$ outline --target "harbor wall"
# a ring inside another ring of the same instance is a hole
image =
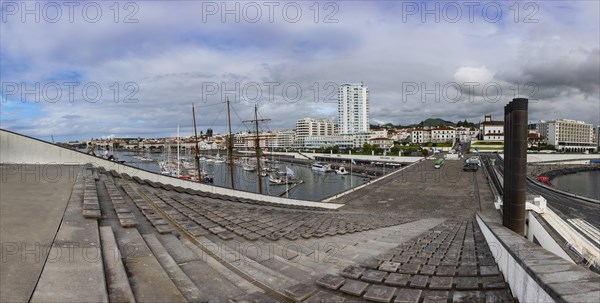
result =
[[[0,163],[17,165],[17,169],[7,170],[2,173],[19,173],[23,175],[39,173],[43,174],[50,167],[60,165],[92,164],[97,167],[102,167],[108,170],[114,170],[119,173],[123,173],[156,182],[207,192],[281,204],[321,207],[335,210],[344,204],[327,203],[293,199],[264,195],[193,182],[159,174],[154,173],[87,154],[6,130],[0,129]],[[26,171],[18,169],[19,164],[38,164],[40,168],[35,171]]]

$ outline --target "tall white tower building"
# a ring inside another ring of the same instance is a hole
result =
[[[338,97],[338,125],[340,134],[350,134],[367,133],[369,130],[369,90],[361,83],[347,83],[340,85]]]

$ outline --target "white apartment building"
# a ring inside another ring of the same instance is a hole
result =
[[[439,128],[431,129],[431,142],[436,143],[454,142],[456,135],[456,130],[452,128],[448,127],[441,127]]]
[[[304,147],[304,142],[306,138],[313,136],[331,136],[335,134],[334,122],[330,119],[321,119],[313,118],[305,117],[307,118],[299,119],[296,123],[295,135],[294,142],[294,146],[299,147]]]
[[[369,90],[361,83],[347,83],[340,85],[338,92],[338,125],[340,134],[348,134],[365,133],[369,132]]]
[[[483,122],[480,125],[480,139],[484,141],[504,141],[504,121],[493,121],[490,115],[486,115]]]
[[[461,142],[469,142],[473,139],[477,139],[478,132],[475,128],[463,127],[457,127],[456,130],[456,139],[457,139]]]
[[[597,149],[594,143],[593,125],[582,121],[566,119],[558,119],[553,121],[541,121],[537,123],[536,128],[541,135],[545,138],[547,144],[554,145],[557,150],[566,151],[593,151]]]
[[[431,134],[430,130],[426,129],[418,128],[417,129],[413,129],[411,132],[411,142],[414,143],[429,143],[431,139]]]
[[[277,130],[279,131],[267,132],[263,132],[259,133],[259,138],[260,142],[259,146],[262,148],[274,148],[281,149],[290,148],[293,146],[295,134],[295,131],[291,130]],[[242,132],[240,133],[234,134],[234,148],[245,149],[254,149],[255,145],[256,137],[256,132]]]
[[[346,148],[352,148],[354,143],[352,136],[348,135],[333,135],[329,136],[309,136],[304,139],[304,148],[313,149],[321,148],[326,147],[338,146],[343,149]]]

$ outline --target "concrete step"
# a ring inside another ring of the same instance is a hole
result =
[[[172,281],[152,252],[136,228],[129,228],[127,229],[115,230],[116,239],[120,250],[124,256],[124,264],[130,274],[130,280],[133,292],[137,301],[141,302],[152,301],[187,302],[187,300]]]
[[[195,244],[186,239],[182,239],[182,242],[192,251],[199,257],[215,270],[223,274],[227,279],[229,281],[248,294],[256,292],[262,292],[262,289],[258,287],[249,281],[239,275],[223,264],[221,262],[205,252]]]
[[[219,245],[205,237],[201,237],[197,240],[206,247],[210,247],[217,248],[217,253],[220,253],[222,258],[230,264],[256,280],[272,288],[283,292],[283,290],[294,285],[299,284],[297,280],[290,278],[267,267],[258,262],[254,261],[250,255],[256,251],[256,248],[252,248],[248,252],[238,253],[233,253],[237,250],[232,249],[228,252],[225,251],[224,247]],[[266,255],[262,255],[263,260],[267,260]]]
[[[168,275],[188,301],[189,302],[207,302],[208,300],[190,279],[181,269],[166,250],[154,234],[147,234],[142,236],[149,247]]]
[[[277,247],[272,243],[267,243],[263,241],[246,242],[230,241],[221,241],[216,235],[208,235],[207,238],[216,243],[221,244],[221,250],[225,246],[228,252],[237,252],[239,258],[252,260],[266,267],[291,279],[298,281],[304,280],[308,277],[313,276],[317,277],[318,275],[314,270],[300,265],[295,262],[279,256],[275,251],[276,248],[280,250],[282,249]]]
[[[124,266],[122,262],[122,257],[118,247],[111,226],[102,226],[100,229],[100,235],[103,258],[104,263],[109,300],[111,302],[135,302],[135,298],[127,277]]]
[[[198,255],[183,242],[173,235],[160,235],[159,238],[164,247],[179,266],[194,283],[203,294],[212,302],[225,302],[229,299],[235,297],[245,294],[246,292],[230,281],[225,277],[226,272],[219,272],[209,265],[206,259]]]
[[[52,245],[36,287],[31,298],[31,302],[108,302],[108,297],[104,272],[97,219],[87,218],[82,217],[84,187],[74,186],[73,192],[70,197],[60,226]],[[83,179],[78,176],[75,183],[84,183]]]

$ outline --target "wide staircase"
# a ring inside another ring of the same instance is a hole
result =
[[[513,302],[512,296],[480,230],[471,220],[461,222],[448,220],[413,239],[384,252],[359,264],[347,266],[337,274],[326,274],[315,281],[318,287],[310,284],[298,284],[286,290],[289,296],[298,301],[311,302],[346,302],[360,299],[377,302],[472,302]]]
[[[49,255],[32,297],[32,301],[91,302],[144,302],[148,301],[191,302],[292,302],[297,300],[287,290],[297,285],[312,285],[325,274],[335,275],[347,267],[367,261],[439,224],[443,220],[433,219],[418,220],[382,214],[351,213],[314,207],[277,204],[190,190],[152,182],[112,171],[87,167],[78,174],[63,220],[53,244],[54,252]],[[65,258],[69,250],[73,256]]]

